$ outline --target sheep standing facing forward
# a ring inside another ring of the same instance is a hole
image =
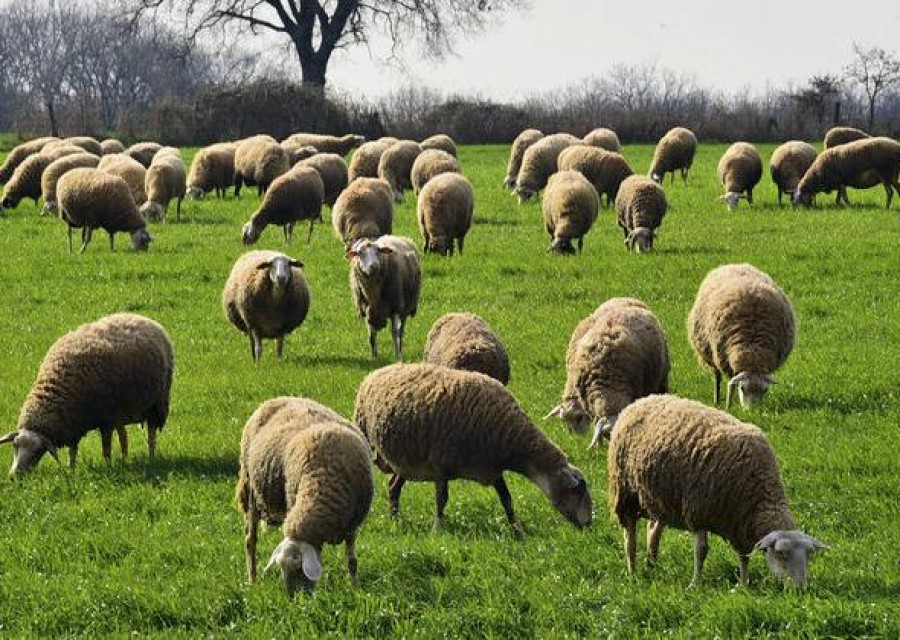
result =
[[[218,143],[198,150],[192,161],[186,181],[187,187],[187,196],[191,198],[202,199],[207,192],[214,190],[219,198],[225,198],[228,187],[234,184],[234,167],[235,145],[231,143]]]
[[[784,363],[794,346],[796,327],[794,312],[786,295],[768,275],[747,263],[724,265],[710,271],[701,284],[687,320],[688,337],[701,365],[713,370],[715,383],[714,402],[719,404],[721,379],[723,375],[727,377],[726,410],[730,405],[732,389],[737,386],[741,405],[748,408],[762,400],[770,384],[775,382],[772,374]]]
[[[583,142],[578,138],[566,133],[558,133],[543,137],[525,150],[517,178],[514,192],[518,197],[520,205],[529,200],[545,187],[550,176],[557,171],[557,164],[559,155],[565,148]]]
[[[519,133],[513,142],[511,146],[506,175],[503,185],[507,189],[514,190],[516,186],[516,181],[526,149],[545,136],[543,133],[536,129],[526,129]]]
[[[110,460],[112,431],[118,431],[124,457],[128,451],[124,425],[141,422],[147,424],[149,459],[154,459],[157,432],[163,429],[168,416],[174,361],[172,343],[162,326],[145,316],[121,312],[81,326],[61,337],[49,349],[42,362],[35,382],[21,409],[17,430],[0,438],[0,444],[13,442],[15,455],[10,473],[22,474],[34,467],[46,452],[58,460],[57,449],[64,446],[69,448],[69,466],[74,467],[80,441],[89,430],[100,429],[103,457]]]
[[[527,477],[546,494],[557,511],[578,528],[588,525],[592,517],[591,497],[585,480],[580,471],[569,463],[564,453],[538,429],[521,408],[514,397],[501,383],[486,375],[429,364],[396,364],[372,372],[364,379],[357,392],[353,421],[365,434],[375,454],[375,464],[391,476],[388,484],[391,515],[398,515],[401,490],[407,481],[430,481],[435,484],[436,506],[434,529],[442,529],[449,481],[462,478],[494,486],[509,522],[514,528],[518,527],[510,493],[502,474],[507,469]]]
[[[417,206],[418,225],[424,239],[424,253],[433,252],[452,257],[455,239],[461,256],[465,237],[471,227],[474,208],[474,190],[469,180],[459,173],[447,173],[439,175],[428,181],[419,195]]]
[[[389,184],[382,179],[362,177],[352,181],[339,196],[332,209],[332,223],[335,233],[347,250],[359,239],[368,238],[373,239],[386,234],[390,234],[392,230],[394,210],[393,192]]]
[[[745,198],[749,204],[753,203],[753,189],[762,177],[762,160],[756,148],[751,144],[744,142],[736,142],[729,147],[720,159],[717,168],[717,174],[726,191],[725,195],[719,196],[719,200],[724,200],[728,208],[731,212],[736,209],[740,199]]]
[[[827,546],[797,529],[787,502],[776,457],[763,432],[752,424],[740,422],[728,414],[692,401],[668,395],[653,395],[637,401],[623,411],[612,435],[608,453],[609,503],[612,514],[625,530],[625,545],[628,570],[634,572],[636,551],[636,523],[640,517],[648,517],[647,556],[650,565],[656,561],[661,534],[666,526],[689,530],[694,535],[694,560],[693,585],[699,584],[708,548],[708,532],[717,534],[730,543],[740,557],[740,586],[749,584],[749,556],[755,549],[765,553],[768,565],[775,575],[790,578],[798,588],[806,586],[808,558]]]
[[[792,197],[802,177],[815,160],[817,153],[815,147],[803,141],[795,140],[786,142],[778,147],[773,153],[770,160],[770,171],[772,179],[776,186],[778,193],[778,204],[782,204],[782,193]]]
[[[507,386],[510,376],[510,367],[508,354],[502,342],[485,321],[478,316],[470,313],[448,313],[437,319],[429,330],[423,350],[423,361],[427,363],[483,373]]]
[[[618,226],[623,230],[625,247],[640,252],[651,251],[656,233],[667,211],[667,200],[663,188],[653,180],[643,176],[634,175],[625,179],[621,184],[615,202]]]
[[[679,171],[685,184],[695,156],[697,145],[697,139],[694,133],[685,127],[673,127],[659,141],[655,149],[649,173],[649,177],[659,184],[663,181],[666,173],[672,173],[670,183],[674,185],[675,171]]]
[[[271,526],[281,524],[284,537],[274,551],[266,568],[276,565],[280,568],[283,583],[290,597],[300,588],[311,590],[322,576],[322,545],[344,543],[348,570],[352,586],[358,586],[355,546],[357,531],[369,512],[374,491],[373,473],[368,444],[350,423],[329,408],[306,398],[279,397],[264,402],[251,416],[244,427],[240,449],[240,470],[235,497],[245,516],[245,554],[249,580],[254,583],[257,573],[257,532],[260,519]]]
[[[164,148],[156,153],[146,173],[145,180],[145,190],[147,194],[147,202],[142,205],[140,211],[149,221],[157,221],[164,220],[171,200],[176,200],[176,221],[180,221],[181,204],[186,194],[186,173],[184,163],[180,156]]]
[[[417,157],[422,151],[421,147],[417,142],[410,140],[401,140],[388,147],[382,154],[379,160],[378,173],[379,178],[386,181],[392,187],[394,202],[399,203],[404,202],[404,191],[412,188],[411,175],[412,167]]]
[[[584,235],[589,232],[597,217],[599,208],[599,196],[595,188],[580,172],[571,170],[554,173],[548,181],[542,203],[542,210],[546,230],[551,237],[551,242],[547,250],[559,254],[563,253],[574,254],[575,250],[572,244],[572,239],[577,239],[577,251],[582,252]]]
[[[325,188],[319,173],[312,167],[299,166],[277,177],[271,184],[258,208],[244,226],[242,232],[242,240],[245,245],[256,243],[268,224],[282,225],[285,242],[290,244],[294,227],[297,221],[309,220],[307,245],[310,241],[315,221],[320,220]]]

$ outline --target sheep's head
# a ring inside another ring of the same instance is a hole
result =
[[[729,211],[734,211],[737,207],[740,199],[747,199],[746,195],[736,192],[731,191],[720,197],[718,199],[725,202],[727,207]]]
[[[159,203],[151,201],[148,201],[142,205],[139,210],[146,220],[151,221],[161,221],[165,215],[165,208]]]
[[[0,208],[5,209],[12,209],[16,208],[20,199],[9,196],[5,196],[0,203]]]
[[[453,247],[453,239],[446,236],[432,236],[426,248],[428,251],[442,255],[450,255]]]
[[[12,443],[14,454],[13,462],[9,472],[10,476],[26,473],[36,465],[44,454],[48,453],[59,462],[56,446],[45,436],[35,431],[25,429],[25,430],[11,432],[0,438],[0,444]]]
[[[148,251],[150,243],[154,238],[146,228],[142,228],[135,231],[131,234],[131,239],[133,248],[138,251]]]
[[[389,247],[379,245],[377,241],[366,238],[356,240],[347,252],[347,258],[352,261],[363,275],[368,276],[372,276],[378,272],[381,268],[382,262],[381,258],[382,254],[389,254],[394,251]]]
[[[571,255],[576,253],[575,247],[571,244],[571,239],[567,238],[555,238],[548,247],[547,251],[558,254],[567,254]]]
[[[523,204],[527,202],[536,196],[538,190],[532,189],[534,188],[524,186],[518,183],[513,192],[518,198],[519,204]]]
[[[798,589],[805,589],[807,582],[807,565],[810,557],[819,551],[829,548],[824,543],[798,530],[777,530],[771,532],[755,544],[754,550],[762,551],[766,556],[767,563],[770,569],[777,577],[785,579],[789,578]]]
[[[503,187],[509,190],[514,190],[516,186],[516,176],[509,175],[505,177],[503,183]]]
[[[751,373],[743,370],[728,381],[726,397],[726,410],[730,406],[732,390],[736,386],[740,403],[746,410],[762,401],[770,385],[778,383],[773,376],[767,374]]]
[[[203,200],[205,196],[205,192],[203,188],[196,186],[190,186],[187,190],[186,195],[189,199],[196,200]]]
[[[558,470],[549,477],[549,490],[547,494],[553,506],[577,528],[582,528],[590,524],[592,520],[592,502],[585,478],[579,469],[571,465],[567,465]]]
[[[263,228],[254,224],[253,220],[246,222],[242,229],[242,241],[244,245],[251,245],[257,242],[261,235]]]
[[[662,182],[662,179],[664,177],[657,172],[651,170],[650,174],[650,178],[655,182],[658,184]]]
[[[288,286],[292,278],[292,268],[300,269],[304,266],[302,262],[285,255],[279,255],[268,261],[263,262],[258,265],[256,269],[268,271],[268,277],[276,289],[282,289]]]
[[[312,591],[322,575],[321,551],[306,542],[299,542],[287,537],[285,537],[274,550],[265,570],[269,569],[274,565],[278,565],[281,571],[283,583],[289,597],[293,597],[298,590]]]
[[[544,418],[545,420],[553,417],[557,417],[564,421],[571,430],[580,435],[584,435],[588,430],[590,426],[590,418],[580,402],[577,398],[570,398],[553,408]]]
[[[793,192],[792,201],[793,205],[811,206],[813,203],[814,195],[812,192],[802,189],[798,186]]]
[[[646,227],[639,227],[630,232],[624,243],[627,249],[633,250],[638,253],[649,252],[652,248],[655,235],[653,231]]]
[[[55,214],[58,210],[58,204],[54,201],[47,201],[44,205],[41,211],[41,215]]]

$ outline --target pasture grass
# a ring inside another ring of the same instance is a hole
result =
[[[159,320],[173,336],[177,361],[170,420],[159,441],[159,459],[149,465],[141,432],[132,426],[132,456],[104,464],[96,431],[82,442],[78,466],[71,472],[48,459],[21,481],[4,480],[0,534],[0,636],[200,635],[378,637],[880,637],[900,637],[900,479],[896,447],[900,444],[900,213],[883,210],[883,191],[851,192],[852,209],[835,209],[827,196],[813,211],[778,207],[768,175],[756,190],[756,205],[730,213],[714,199],[721,193],[714,169],[725,145],[701,145],[689,184],[665,184],[671,206],[652,254],[627,254],[611,210],[603,210],[579,257],[550,256],[538,202],[520,206],[501,187],[508,146],[462,147],[460,160],[477,193],[476,221],[460,258],[425,256],[421,308],[407,328],[406,360],[419,360],[428,327],[442,313],[464,309],[482,315],[506,343],[512,362],[511,389],[525,409],[586,474],[595,500],[595,524],[580,533],[564,522],[534,485],[515,475],[508,482],[526,534],[519,540],[510,532],[493,491],[464,481],[452,483],[444,533],[432,534],[433,490],[430,484],[408,485],[397,523],[388,518],[384,476],[376,472],[377,495],[358,542],[361,589],[350,588],[340,547],[325,548],[324,577],[314,594],[287,601],[275,574],[248,586],[244,571],[242,517],[233,502],[239,440],[244,421],[261,401],[282,394],[309,396],[350,416],[357,386],[368,372],[392,359],[370,360],[364,323],[353,314],[342,247],[327,224],[317,227],[308,247],[301,230],[287,251],[304,262],[313,300],[307,321],[286,341],[286,358],[279,363],[269,343],[258,367],[250,361],[248,340],[225,321],[219,300],[230,266],[241,253],[240,227],[258,203],[255,194],[185,203],[182,221],[155,225],[150,253],[136,254],[123,234],[112,254],[101,231],[83,256],[68,254],[63,223],[40,215],[29,200],[0,216],[0,250],[5,301],[0,316],[0,422],[11,431],[46,350],[64,332],[108,313],[131,310]],[[713,537],[703,587],[687,590],[692,564],[691,536],[671,529],[665,536],[657,568],[626,575],[619,526],[607,515],[605,447],[593,452],[558,421],[540,421],[561,395],[566,344],[576,323],[610,296],[638,296],[653,308],[667,334],[673,365],[670,388],[681,395],[711,403],[712,377],[699,367],[685,337],[685,320],[700,280],[715,265],[748,260],[773,276],[792,300],[800,322],[797,346],[760,409],[734,413],[763,427],[778,453],[790,503],[802,528],[831,545],[811,566],[811,588],[802,595],[781,588],[758,555],[751,563],[751,587],[736,590],[737,556],[722,540]],[[396,213],[395,231],[420,241],[412,194]],[[624,153],[640,173],[649,165],[652,146],[628,146]],[[281,534],[271,530],[260,537],[260,562],[265,563]],[[259,246],[284,251],[279,228],[269,228]],[[379,334],[382,354],[391,354],[388,330]],[[0,450],[0,465],[12,460],[9,447]]]

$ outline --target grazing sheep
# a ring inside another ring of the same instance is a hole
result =
[[[340,137],[329,135],[306,133],[295,133],[283,141],[293,145],[300,146],[312,146],[320,153],[333,153],[337,154],[343,158],[352,150],[358,147],[365,142],[365,137],[360,135],[352,134],[348,134]]]
[[[332,208],[339,195],[349,184],[347,164],[341,155],[330,153],[319,153],[311,157],[303,160],[294,166],[308,167],[312,168],[318,172],[324,185],[324,198],[323,203]]]
[[[41,187],[44,204],[41,214],[54,213],[58,210],[56,199],[56,189],[59,178],[71,169],[82,167],[89,167],[96,168],[100,160],[98,156],[86,152],[67,156],[51,162],[44,171],[41,178]]]
[[[198,150],[192,161],[186,181],[187,187],[186,195],[193,199],[202,199],[207,192],[214,190],[219,198],[225,198],[228,187],[234,184],[234,171],[235,145],[231,143],[218,143]]]
[[[299,221],[309,220],[309,228],[307,245],[310,241],[315,221],[322,220],[321,213],[325,188],[318,171],[311,167],[299,166],[281,175],[274,180],[265,195],[259,207],[244,226],[242,232],[242,241],[246,246],[257,242],[261,234],[269,224],[282,225],[285,243],[291,243],[294,225]]]
[[[420,145],[423,150],[434,149],[442,150],[449,154],[455,158],[457,157],[457,147],[455,141],[448,134],[435,134],[421,141]]]
[[[721,379],[724,374],[727,379],[726,410],[730,407],[732,389],[737,385],[741,406],[748,408],[762,400],[770,384],[776,383],[772,375],[786,360],[795,343],[796,319],[791,305],[786,295],[768,275],[751,265],[745,263],[723,265],[710,271],[701,284],[687,320],[688,337],[700,363],[714,372],[714,403],[719,404]]]
[[[544,418],[559,417],[576,433],[585,434],[593,421],[593,433],[590,446],[594,447],[601,437],[607,436],[612,432],[621,411],[636,399],[652,394],[667,392],[670,363],[666,338],[656,317],[643,302],[634,298],[611,298],[605,302],[590,316],[582,320],[573,333],[566,352],[566,381],[561,403],[552,409]]]
[[[125,146],[120,140],[113,138],[107,138],[100,142],[102,155],[120,154],[125,153]]]
[[[275,179],[290,169],[288,154],[278,143],[271,140],[266,136],[254,136],[238,143],[235,152],[234,192],[236,197],[240,195],[240,190],[243,184],[257,187],[258,195],[262,196]]]
[[[720,181],[724,186],[726,193],[717,199],[724,200],[729,211],[734,211],[737,207],[739,200],[743,198],[747,200],[749,204],[753,203],[753,189],[761,179],[763,170],[762,160],[756,148],[751,144],[744,142],[736,142],[729,147],[720,159],[717,168],[717,174]]]
[[[615,201],[622,181],[634,173],[627,161],[621,154],[593,146],[580,144],[570,146],[561,152],[557,161],[558,171],[575,170],[583,174],[595,188],[600,196],[606,195],[608,205]]]
[[[128,185],[135,203],[139,207],[147,201],[147,194],[145,190],[145,185],[147,170],[140,162],[125,154],[112,154],[102,156],[97,168],[111,175],[122,178]]]
[[[669,395],[653,395],[637,401],[622,412],[611,438],[608,454],[608,486],[610,511],[624,529],[628,572],[634,572],[636,551],[636,523],[640,517],[648,518],[647,557],[650,565],[656,561],[661,534],[666,526],[689,530],[694,535],[694,560],[693,585],[699,584],[708,548],[708,532],[719,535],[733,547],[740,557],[740,586],[749,584],[749,557],[753,550],[765,552],[768,565],[776,576],[790,578],[798,588],[805,587],[809,557],[827,546],[797,529],[786,498],[776,457],[764,433],[754,425],[739,421],[728,414],[692,401]]]
[[[20,164],[16,168],[11,177],[4,186],[2,198],[0,202],[0,209],[15,209],[23,199],[27,198],[33,200],[36,206],[42,194],[42,176],[47,167],[55,160],[71,155],[85,153],[82,148],[72,145],[55,145],[51,143],[54,147],[29,156]]]
[[[18,145],[11,150],[0,167],[0,183],[6,183],[12,176],[15,170],[27,157],[40,152],[47,145],[53,142],[58,142],[60,138],[51,137],[43,137],[31,140]]]
[[[379,160],[378,173],[379,178],[386,181],[392,188],[394,201],[401,204],[404,200],[404,190],[412,188],[411,175],[412,166],[422,150],[419,144],[411,140],[401,140],[391,146],[383,152]]]
[[[536,129],[526,129],[519,134],[512,143],[507,168],[506,176],[502,185],[509,190],[514,190],[516,186],[516,181],[526,149],[544,137],[543,133]]]
[[[420,291],[421,270],[419,257],[411,240],[400,236],[384,235],[374,240],[366,238],[355,241],[347,253],[350,263],[349,278],[350,288],[359,317],[365,318],[369,328],[369,342],[373,359],[378,357],[376,334],[390,318],[395,357],[401,360],[406,317],[416,316]]]
[[[145,169],[149,167],[155,155],[162,147],[160,143],[149,141],[144,141],[132,145],[126,149],[124,153],[141,164]]]
[[[503,343],[486,322],[478,316],[470,313],[449,313],[438,318],[429,330],[423,350],[423,362],[458,369],[479,372],[494,378],[506,386],[509,382],[510,372],[509,358]]]
[[[396,364],[373,371],[363,381],[357,393],[353,421],[365,434],[375,454],[375,464],[392,476],[388,483],[391,515],[398,515],[401,490],[407,480],[434,482],[436,499],[435,530],[442,529],[450,479],[464,478],[495,488],[511,527],[518,528],[510,494],[502,473],[508,469],[527,477],[545,493],[556,510],[578,529],[588,525],[592,518],[591,498],[584,475],[569,463],[565,455],[527,416],[511,393],[499,382],[484,374],[427,364]]]
[[[456,157],[440,149],[427,149],[420,154],[413,163],[410,176],[414,193],[418,195],[428,181],[438,175],[445,173],[460,173],[460,166]]]
[[[387,142],[380,140],[366,142],[357,149],[352,156],[348,171],[348,181],[351,182],[360,177],[378,178],[378,167],[381,156],[384,152],[392,143]]]
[[[857,140],[872,137],[867,133],[859,129],[851,127],[843,127],[839,126],[830,128],[826,133],[824,137],[824,148],[828,149]]]
[[[803,141],[796,140],[783,143],[773,153],[770,160],[770,172],[772,179],[776,186],[778,195],[778,204],[782,205],[782,193],[792,197],[802,177],[815,160],[817,153],[815,147]]]
[[[429,180],[419,195],[417,206],[417,215],[419,227],[424,242],[423,249],[424,253],[432,252],[452,257],[455,239],[461,255],[465,237],[471,227],[474,208],[474,190],[469,180],[459,173],[443,173]]]
[[[518,197],[520,205],[529,200],[545,187],[550,176],[557,171],[557,165],[558,157],[565,148],[583,142],[578,138],[566,133],[558,133],[543,137],[525,150],[517,177],[514,192]]]
[[[259,250],[248,252],[239,257],[233,267],[223,290],[222,303],[225,315],[236,328],[250,337],[251,357],[257,363],[262,356],[262,339],[276,339],[276,355],[280,359],[283,353],[284,337],[300,325],[306,318],[310,304],[309,289],[301,270],[303,266],[301,262],[279,252]]]
[[[186,174],[184,164],[180,156],[166,151],[165,147],[155,155],[145,177],[145,189],[147,196],[147,202],[141,206],[140,211],[149,221],[157,221],[164,220],[171,200],[176,200],[176,221],[180,221],[181,204],[186,194]]]
[[[332,208],[332,223],[335,233],[348,250],[358,240],[364,238],[373,239],[392,232],[394,210],[393,193],[389,183],[377,178],[358,178],[350,183],[340,195]]]
[[[103,148],[101,142],[90,136],[77,136],[66,138],[62,141],[63,144],[76,146],[81,148],[82,150],[97,156],[103,155]]]
[[[617,152],[621,152],[621,145],[616,132],[610,129],[601,127],[593,130],[586,134],[583,138],[583,144],[604,149],[608,151]]]
[[[316,155],[319,151],[315,147],[308,145],[301,145],[288,141],[282,141],[280,144],[288,154],[289,163],[292,167],[298,162]]]
[[[64,174],[57,183],[57,199],[60,217],[68,226],[68,250],[72,252],[72,228],[82,228],[82,245],[78,253],[83,252],[90,242],[94,228],[102,228],[109,234],[110,250],[114,250],[114,233],[121,231],[129,233],[135,250],[146,251],[152,238],[146,228],[146,219],[139,213],[127,184],[123,179],[98,169],[84,167],[73,169]]]
[[[542,203],[542,210],[546,230],[551,237],[551,242],[547,250],[556,253],[575,254],[575,249],[572,244],[573,238],[578,240],[577,247],[579,254],[583,250],[583,236],[589,232],[597,217],[599,208],[599,196],[595,188],[579,171],[561,171],[552,175],[548,181]]]
[[[157,432],[163,429],[167,419],[174,366],[174,356],[171,340],[161,325],[143,316],[129,313],[119,313],[82,325],[58,339],[49,349],[42,362],[35,382],[21,409],[17,430],[0,438],[0,444],[12,442],[15,452],[10,474],[24,474],[37,464],[45,452],[58,460],[57,449],[64,446],[69,448],[69,466],[74,467],[80,441],[89,430],[98,429],[101,433],[103,458],[110,460],[112,431],[117,431],[123,455],[127,455],[127,438],[124,425],[147,422],[149,459],[154,459]]]
[[[897,178],[900,173],[900,144],[892,139],[883,137],[875,137],[858,140],[827,149],[817,157],[799,182],[793,200],[795,204],[811,205],[816,193],[837,190],[837,204],[843,203],[849,205],[846,189],[850,187],[862,189],[872,187],[880,183],[884,186],[886,197],[885,208],[890,208],[894,188],[900,193],[900,183]]]
[[[357,531],[369,512],[374,492],[373,471],[368,444],[350,423],[331,409],[307,398],[278,397],[264,402],[251,416],[244,427],[240,449],[240,469],[235,497],[245,516],[245,554],[249,580],[254,583],[257,572],[257,532],[260,519],[270,526],[281,524],[284,537],[274,551],[266,568],[278,564],[288,596],[292,597],[298,589],[312,590],[322,575],[321,549],[325,543],[345,545],[346,562],[352,586],[358,586],[355,546]]]
[[[621,184],[615,202],[618,226],[622,229],[625,236],[624,242],[627,249],[633,249],[638,253],[650,251],[657,231],[667,211],[667,200],[663,188],[653,180],[644,176],[633,175],[625,179]]]
[[[648,176],[658,183],[662,182],[666,173],[671,172],[670,184],[674,184],[675,171],[679,170],[685,184],[693,161],[697,146],[697,139],[693,132],[683,127],[676,127],[669,130],[659,141],[655,149]]]

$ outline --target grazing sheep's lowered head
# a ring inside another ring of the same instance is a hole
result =
[[[724,201],[729,211],[735,211],[738,205],[740,199],[747,199],[747,196],[745,194],[734,192],[729,192],[726,194],[721,196],[717,199]]]
[[[738,398],[741,406],[748,410],[762,401],[770,385],[778,383],[771,374],[767,374],[751,373],[743,370],[728,381],[726,395],[726,406],[730,406],[730,401],[733,390],[736,386],[738,393]]]
[[[133,248],[138,251],[148,251],[150,242],[154,239],[152,235],[146,228],[135,230],[131,235],[131,239]]]
[[[9,477],[23,475],[29,471],[38,463],[45,453],[49,453],[59,464],[57,448],[50,439],[35,431],[26,429],[19,431],[14,431],[0,438],[0,444],[12,443],[14,453],[12,464],[9,471]]]
[[[801,205],[807,207],[812,206],[814,202],[814,192],[802,190],[799,185],[794,191],[792,198],[792,205]]]
[[[321,552],[308,543],[285,537],[274,550],[264,570],[268,571],[272,567],[277,565],[281,571],[282,581],[289,598],[292,598],[301,589],[306,592],[311,592],[321,578],[322,574]]]
[[[759,550],[765,554],[768,567],[777,578],[790,579],[796,588],[804,590],[807,585],[807,565],[811,556],[822,550],[828,549],[828,546],[815,538],[799,530],[775,530],[766,535],[754,546],[754,550]]]
[[[625,245],[629,250],[633,249],[637,253],[649,252],[652,248],[655,235],[654,231],[646,227],[640,227],[631,231],[624,241]]]

